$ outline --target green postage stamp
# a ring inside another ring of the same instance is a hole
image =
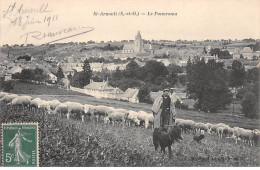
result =
[[[38,141],[38,123],[11,123],[9,124],[2,124],[2,160],[3,166],[39,166]]]

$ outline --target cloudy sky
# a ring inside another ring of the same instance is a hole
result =
[[[213,0],[209,1],[205,0],[146,0],[96,0],[94,1],[86,0],[17,0],[1,0],[0,37],[0,45],[7,44],[24,44],[28,43],[41,44],[58,40],[64,39],[58,42],[80,41],[79,42],[92,40],[96,41],[121,40],[133,39],[139,29],[144,39],[155,40],[165,39],[172,40],[182,39],[193,40],[216,39],[229,39],[260,38],[260,0]],[[139,12],[139,16],[117,16],[96,16],[93,14],[102,12],[108,13],[117,12],[118,15],[120,12],[127,13]],[[153,13],[177,13],[177,15],[167,16],[147,15],[148,12]]]

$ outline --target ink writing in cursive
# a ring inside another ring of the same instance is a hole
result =
[[[92,27],[70,27],[72,28],[67,28],[59,30],[60,31],[52,32],[48,32],[34,31],[28,32],[20,36],[20,39],[24,39],[24,42],[26,45],[28,41],[32,39],[41,40],[47,38],[51,38],[63,35],[81,30],[83,30],[79,33],[67,36],[57,39],[53,40],[47,43],[49,43],[54,42],[69,38],[82,34],[93,31],[95,29]]]

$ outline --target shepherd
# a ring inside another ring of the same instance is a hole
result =
[[[171,100],[169,92],[169,89],[164,89],[163,91],[163,95],[159,97],[155,100],[151,110],[152,110],[154,117],[154,128],[158,128],[163,127],[172,126],[175,124],[176,114],[175,109],[175,105],[173,101]]]

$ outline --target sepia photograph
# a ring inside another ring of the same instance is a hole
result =
[[[260,0],[254,0],[94,0],[0,0],[0,152],[0,167],[152,167],[260,167],[260,95],[259,91],[260,65]]]

